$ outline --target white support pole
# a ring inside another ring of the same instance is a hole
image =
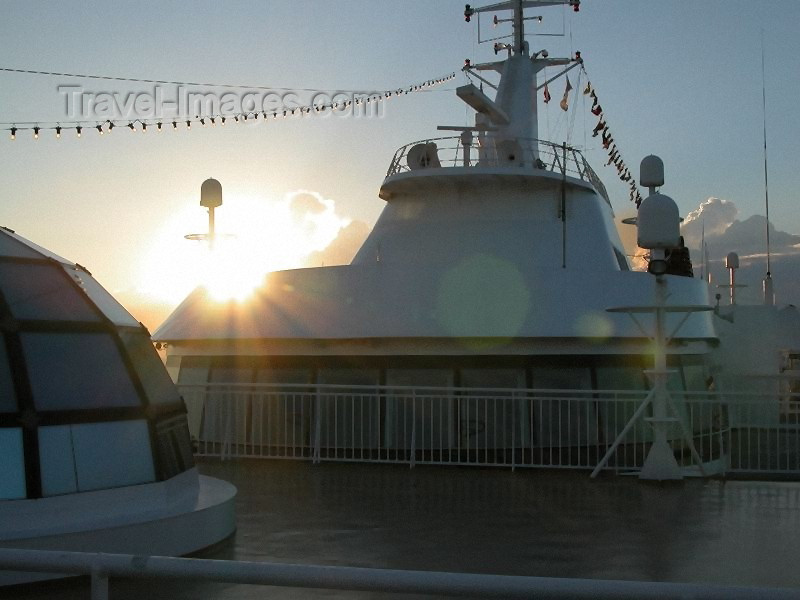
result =
[[[662,276],[656,276],[656,296],[654,354],[654,368],[648,372],[653,382],[653,416],[649,419],[654,429],[654,440],[640,472],[639,478],[643,479],[663,481],[668,480],[681,480],[683,476],[667,437],[667,427],[677,419],[667,417],[667,407],[668,399],[667,380],[670,372],[667,368],[666,359],[666,350],[665,319],[666,283]]]
[[[598,463],[590,475],[590,478],[595,478],[605,466],[607,462],[630,430],[639,419],[652,401],[654,396],[654,390],[651,390],[631,417],[625,426],[611,445],[604,456]]]

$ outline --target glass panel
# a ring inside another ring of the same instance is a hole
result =
[[[510,449],[529,442],[529,408],[527,400],[511,398],[511,393],[494,390],[465,392],[466,398],[458,400],[459,414],[458,426],[461,446],[470,450],[485,449]],[[525,371],[521,369],[461,369],[461,385],[465,388],[525,388]]]
[[[22,432],[21,428],[0,428],[0,467],[0,499],[21,499],[26,497],[25,468],[24,462]]]
[[[219,407],[218,402],[225,406],[230,421],[222,420],[214,416],[215,412],[213,408],[203,415],[201,426],[201,439],[209,441],[222,441],[226,435],[232,435],[235,442],[252,442],[259,425],[253,418],[252,390],[247,387],[233,387],[217,386],[209,388],[214,391],[207,402],[212,407]],[[247,359],[237,363],[237,356],[232,360],[219,356],[211,367],[209,379],[212,384],[252,384],[254,369]]]
[[[647,390],[648,386],[644,376],[642,368],[638,367],[620,366],[599,366],[596,368],[597,390]]]
[[[564,367],[534,367],[533,372],[533,386],[538,390],[576,390],[576,393],[553,391],[536,393],[532,405],[533,440],[535,445],[552,448],[573,447],[596,443],[599,424],[596,408],[590,394],[580,393],[581,390],[591,390],[591,373],[588,367],[562,366]],[[562,457],[557,455],[552,458],[557,461]]]
[[[597,406],[600,438],[607,444],[611,444],[620,431],[625,427],[635,411],[644,400],[650,385],[644,375],[642,367],[617,365],[596,366],[597,391]],[[643,442],[652,440],[652,427],[642,418],[633,427],[626,437],[627,442]]]
[[[43,258],[42,256],[21,242],[5,231],[0,231],[0,256],[4,256],[30,258]]]
[[[256,442],[285,449],[284,454],[295,456],[310,445],[313,409],[313,385],[301,386],[295,384],[312,384],[312,370],[305,368],[259,368],[256,375],[256,382],[262,384],[279,384],[253,394],[253,412],[254,428],[253,437]]]
[[[320,399],[321,412],[320,416],[321,428],[320,442],[322,447],[344,450],[344,455],[369,448],[376,448],[380,437],[380,413],[377,393],[375,389],[351,388],[337,388],[330,390],[325,390]],[[332,369],[319,369],[318,380],[320,384],[367,386],[378,385],[380,372],[376,369],[360,369],[352,368]]]
[[[92,309],[87,299],[69,283],[58,266],[47,264],[0,263],[0,282],[7,301],[14,317],[20,319],[65,320],[99,322],[100,318]]]
[[[184,357],[168,357],[168,361],[172,358],[180,358],[180,367],[177,381],[179,385],[193,385],[204,384],[208,382],[209,364],[208,358],[204,357],[198,357],[186,356]]]
[[[696,392],[703,392],[708,391],[711,381],[706,374],[706,369],[701,365],[695,365],[685,364],[683,368],[687,391]]]
[[[461,386],[469,388],[520,388],[525,387],[525,374],[523,369],[461,369]]]
[[[156,431],[158,443],[159,455],[161,459],[161,480],[168,479],[192,467],[193,459],[191,441],[189,437],[186,416],[178,415],[164,419],[156,423]]]
[[[65,410],[114,407],[137,406],[140,401],[115,343],[109,334],[91,333],[22,333],[21,337],[35,404],[38,410]]]
[[[186,356],[184,357],[168,357],[168,363],[171,358],[175,358],[180,360],[178,376],[178,385],[185,386],[195,386],[207,383],[209,371],[209,359],[205,357],[198,357]],[[182,388],[180,393],[183,395],[187,409],[190,433],[193,438],[199,439],[203,417],[203,409],[206,398],[205,389],[193,388]]]
[[[237,384],[252,383],[253,379],[253,368],[249,366],[218,366],[216,365],[211,368],[210,382],[217,383],[232,383]]]
[[[5,345],[5,341],[2,335],[0,335],[0,413],[5,412],[17,412],[17,403]]]
[[[312,383],[312,374],[310,369],[296,368],[259,368],[256,379],[257,383],[278,383],[297,384]]]
[[[438,392],[431,388],[450,388],[453,384],[453,371],[449,369],[386,369],[386,386],[416,387],[416,390],[404,389],[391,390],[387,393],[385,422],[385,443],[387,448],[408,449],[414,448],[421,451],[435,451],[453,448],[453,430],[454,404],[449,396],[450,390]]]
[[[139,327],[138,321],[118,302],[90,275],[86,272],[76,267],[69,265],[65,265],[64,269],[72,278],[76,280],[86,293],[91,300],[103,313],[107,318],[117,325],[126,326]]]
[[[121,337],[150,403],[154,405],[161,404],[180,403],[180,398],[177,389],[170,378],[161,360],[147,335],[142,332],[121,332]]]
[[[180,356],[171,355],[166,357],[165,364],[166,369],[168,374],[173,382],[177,382],[178,380],[180,370],[181,358]]]
[[[155,478],[148,427],[145,420],[83,424],[71,425],[78,486],[79,491],[86,491],[152,482]]]
[[[362,386],[363,385],[377,385],[379,381],[379,371],[376,369],[364,369],[348,368],[336,369],[328,368],[319,370],[318,381],[321,384]]]
[[[61,426],[41,426],[38,430],[42,491],[44,496],[49,496],[77,492],[77,484],[71,432],[69,424]]]

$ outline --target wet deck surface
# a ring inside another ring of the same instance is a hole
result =
[[[633,478],[606,476],[592,482],[586,472],[509,471],[488,469],[347,464],[312,465],[308,463],[252,460],[233,462],[206,461],[199,464],[201,472],[232,481],[238,488],[238,531],[233,539],[201,555],[206,558],[541,576],[714,583],[727,585],[800,587],[800,482],[692,481],[669,485],[643,484]],[[354,598],[409,598],[413,596],[166,581],[111,580],[111,600],[155,599]],[[46,598],[89,599],[88,582],[71,580],[0,592],[0,597],[38,600]]]

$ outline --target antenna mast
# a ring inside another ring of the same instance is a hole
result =
[[[766,228],[767,271],[763,283],[763,288],[764,304],[771,305],[775,303],[773,282],[771,275],[771,258],[770,235],[769,203],[768,188],[767,147],[766,116],[765,70],[764,32],[762,28],[761,33],[762,101],[763,139],[765,196]]]
[[[524,27],[523,0],[515,0],[514,5],[513,32],[514,32],[514,49],[515,53],[523,54],[524,50]]]

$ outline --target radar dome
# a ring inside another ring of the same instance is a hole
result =
[[[660,249],[674,248],[680,246],[680,219],[678,207],[671,197],[656,193],[649,196],[643,200],[638,211],[637,220],[637,243],[641,248],[652,249],[662,248]]]
[[[209,178],[202,183],[201,188],[201,198],[200,205],[207,208],[215,208],[222,205],[222,190],[220,182],[214,178]]]

